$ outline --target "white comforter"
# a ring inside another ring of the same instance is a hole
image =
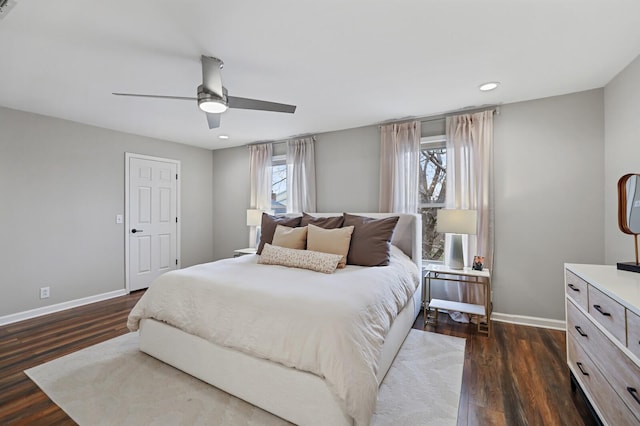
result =
[[[392,246],[391,263],[386,267],[367,267],[349,266],[332,274],[327,274],[280,266],[257,264],[258,256],[246,256],[199,265],[161,275],[151,286],[130,313],[127,326],[133,331],[138,330],[140,318],[154,318],[215,343],[324,377],[329,386],[358,425],[369,425],[374,410],[378,387],[376,376],[378,361],[386,335],[394,319],[413,294],[419,282],[417,266],[397,248]]]

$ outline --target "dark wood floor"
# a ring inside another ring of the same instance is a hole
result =
[[[571,393],[566,364],[564,332],[494,322],[492,338],[477,335],[473,326],[455,323],[442,314],[438,326],[428,325],[427,330],[467,339],[458,425],[589,425],[593,423],[582,400]],[[0,327],[0,424],[58,425],[75,424],[24,375],[23,370],[125,333],[126,316],[143,292],[137,292],[130,295]],[[422,329],[420,316],[413,327]]]
[[[460,324],[441,314],[437,325],[428,324],[424,330],[453,336],[467,338],[461,395],[457,425],[596,425],[583,400],[571,391],[566,360],[565,332],[561,331],[497,322],[493,322],[492,336],[478,335],[474,324]],[[421,314],[414,323],[414,328],[423,329]]]

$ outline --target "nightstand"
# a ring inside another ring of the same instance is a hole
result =
[[[257,249],[255,248],[242,248],[244,249],[240,249],[234,250],[234,257],[239,257],[245,255],[257,254],[256,253]]]
[[[491,276],[488,269],[484,269],[480,271],[466,267],[462,270],[452,269],[446,266],[437,264],[423,265],[424,277],[424,284],[426,284],[428,289],[428,296],[424,294],[425,287],[423,285],[423,293],[424,297],[423,304],[423,318],[426,326],[429,318],[429,312],[435,309],[435,321],[437,324],[438,313],[439,309],[450,311],[464,312],[472,315],[478,316],[478,332],[491,336]],[[484,287],[484,304],[471,304],[439,299],[431,299],[431,279],[436,280],[457,282],[467,285],[480,285]],[[486,325],[481,321],[481,317],[486,317]]]

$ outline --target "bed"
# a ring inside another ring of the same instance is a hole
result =
[[[421,263],[421,216],[410,214],[361,213],[370,218],[399,217],[392,239],[392,261],[388,267],[372,268],[349,266],[330,275],[281,267],[269,268],[257,263],[257,255],[223,260],[178,271],[155,282],[132,311],[129,320],[129,327],[140,332],[140,350],[187,373],[293,423],[303,425],[360,425],[369,423],[375,404],[375,393],[420,311],[422,296]],[[331,304],[352,288],[360,323],[353,331],[337,322],[342,315],[342,308]],[[231,275],[232,285],[216,290],[214,306],[197,307],[211,290],[202,282],[210,270]],[[357,292],[361,281],[370,283],[371,293],[385,294],[385,301],[371,305],[381,318],[381,323],[370,321],[367,294]],[[193,321],[188,314],[171,312],[173,303],[201,313],[203,320]],[[404,276],[407,270],[411,279],[387,287],[378,285],[378,281],[393,281],[392,276]],[[304,280],[312,292],[311,298],[299,296],[296,282]],[[195,283],[184,297],[178,293],[188,277]],[[165,297],[146,297],[157,289],[169,288]],[[263,285],[273,285],[268,294],[260,292]],[[333,290],[321,294],[319,288],[324,285]],[[318,213],[317,216],[337,216],[341,213]],[[273,348],[287,347],[283,356]],[[286,324],[281,333],[276,324],[281,321]],[[215,322],[223,326],[215,330],[210,325]],[[260,341],[267,339],[271,344],[266,346]],[[357,342],[355,349],[350,347],[352,341]],[[328,311],[329,316],[321,316],[322,311]],[[263,271],[276,274],[272,278]]]

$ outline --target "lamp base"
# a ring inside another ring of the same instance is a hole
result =
[[[256,234],[255,247],[258,248],[260,243],[261,237],[261,226],[257,226],[256,229]]]
[[[448,264],[449,268],[461,270],[464,269],[464,260],[462,242],[462,235],[458,234],[452,234],[451,245],[449,253],[449,262]]]
[[[640,265],[639,265],[634,262],[618,262],[617,265],[617,269],[620,270],[630,271],[633,272],[640,273]]]

